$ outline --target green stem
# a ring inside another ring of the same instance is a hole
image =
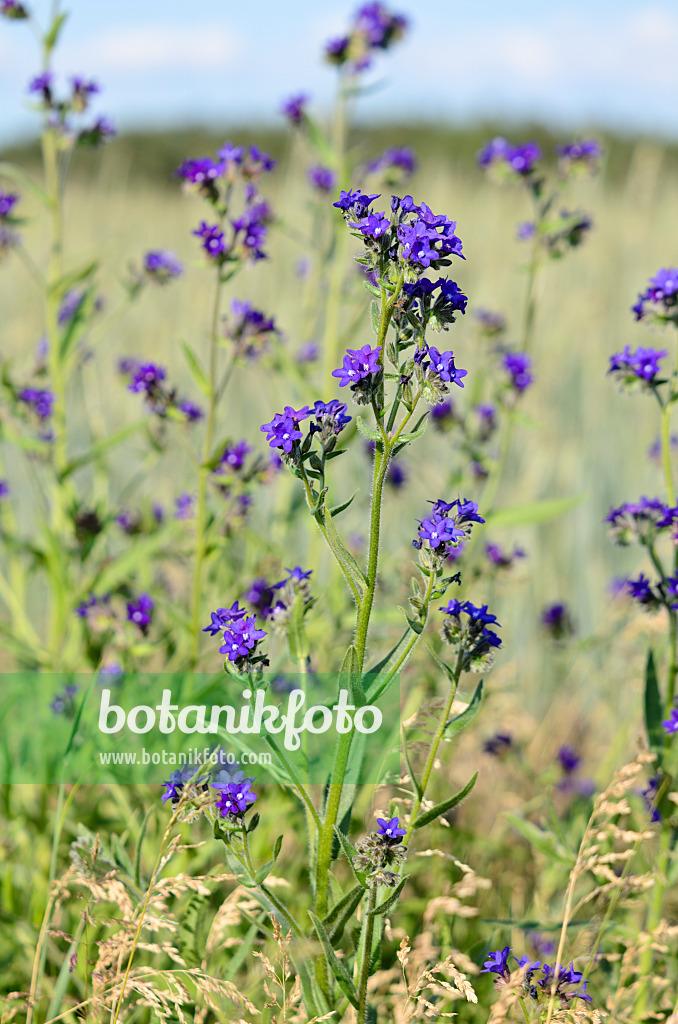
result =
[[[221,271],[219,266],[214,295],[211,320],[208,378],[210,387],[205,432],[203,443],[201,463],[198,470],[198,494],[196,508],[195,533],[195,554],[191,606],[191,648],[190,661],[193,670],[198,662],[200,646],[200,622],[203,570],[207,544],[206,532],[207,528],[207,493],[210,470],[207,464],[212,455],[215,427],[217,400],[217,368],[218,332],[222,286]]]
[[[451,682],[446,702],[440,717],[436,732],[432,738],[419,787],[419,791],[414,800],[407,831],[403,843],[406,847],[414,830],[414,824],[419,814],[425,795],[440,744],[442,742],[461,674],[463,661],[463,651],[460,647],[454,673],[453,681]]]
[[[365,1024],[367,1017],[367,989],[370,973],[370,967],[374,926],[374,915],[370,912],[375,909],[376,903],[377,888],[376,884],[371,884],[369,888],[368,903],[361,944],[362,950],[362,962],[360,966],[358,996],[357,1024]]]
[[[668,503],[672,506],[675,505],[675,495],[672,472],[671,461],[671,437],[670,433],[671,427],[671,405],[669,401],[662,407],[661,416],[661,432],[662,462]]]

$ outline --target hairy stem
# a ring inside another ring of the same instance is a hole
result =
[[[218,332],[222,287],[221,270],[219,266],[214,294],[210,331],[210,343],[208,377],[210,387],[209,391],[205,433],[203,443],[201,463],[198,469],[198,493],[196,509],[195,534],[195,555],[191,607],[191,644],[190,663],[193,670],[198,662],[200,647],[200,619],[204,561],[207,547],[206,539],[207,523],[207,491],[210,471],[208,463],[212,455],[218,395],[217,368]]]

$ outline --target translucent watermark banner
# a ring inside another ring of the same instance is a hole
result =
[[[0,706],[4,730],[0,753],[0,783],[162,784],[177,770],[184,774],[243,770],[245,775],[269,782],[326,784],[336,757],[346,758],[346,783],[371,784],[397,780],[400,770],[400,692],[397,677],[387,682],[380,676],[349,677],[337,674],[265,674],[249,680],[222,674],[146,673],[89,674],[7,673],[0,676]]]

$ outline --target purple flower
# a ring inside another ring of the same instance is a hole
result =
[[[535,171],[537,162],[541,159],[541,150],[537,143],[529,142],[516,146],[511,145],[503,137],[496,137],[482,148],[478,153],[477,157],[479,165],[484,168],[499,168],[509,175],[516,175],[522,177],[528,177]]]
[[[70,289],[64,296],[61,302],[58,315],[58,322],[61,327],[72,322],[81,309],[86,297],[86,292],[75,289]]]
[[[678,267],[661,268],[649,281],[649,286],[644,292],[639,293],[637,303],[632,307],[636,320],[640,320],[649,315],[657,315],[674,318],[678,312]],[[648,304],[650,307],[649,311],[645,308]]]
[[[678,709],[675,708],[671,710],[669,718],[663,721],[662,724],[665,732],[669,735],[673,735],[678,733]]]
[[[135,365],[131,368],[132,376],[131,382],[128,386],[129,391],[137,393],[142,392],[149,396],[154,396],[157,392],[166,375],[165,369],[159,365],[150,362]]]
[[[239,782],[231,782],[217,787],[220,794],[215,806],[223,817],[242,818],[250,805],[255,802],[258,797],[250,788],[252,779],[244,779]]]
[[[398,171],[405,175],[411,175],[415,172],[417,165],[416,157],[413,150],[409,147],[392,147],[385,150],[378,158],[367,165],[367,172],[372,173]]]
[[[555,602],[545,607],[541,614],[541,624],[554,639],[562,639],[574,632],[574,628],[567,605],[563,602]]]
[[[143,264],[145,272],[149,278],[159,284],[165,284],[172,279],[179,276],[183,273],[183,266],[174,253],[170,251],[153,250],[146,253]]]
[[[499,757],[513,747],[513,737],[508,733],[498,732],[485,741],[483,747],[484,751],[488,754],[495,757]]]
[[[454,355],[452,351],[441,353],[434,347],[428,346],[429,367],[442,381],[454,383],[463,388],[462,378],[466,376],[468,371],[456,368],[454,364]]]
[[[180,520],[186,520],[194,517],[194,498],[189,492],[183,492],[175,499],[175,507],[174,518]]]
[[[389,219],[380,213],[370,213],[356,222],[349,222],[349,226],[354,228],[364,236],[370,237],[377,240],[390,231],[391,224]]]
[[[627,344],[622,351],[611,356],[608,374],[614,374],[615,378],[625,385],[630,386],[637,382],[650,386],[654,385],[655,381],[661,370],[660,365],[660,360],[668,355],[667,350],[659,350],[649,347],[639,347],[633,352]]]
[[[575,772],[581,763],[581,758],[577,753],[574,747],[565,743],[559,750],[557,756],[561,768],[564,774],[569,775]]]
[[[310,167],[307,173],[308,180],[311,185],[320,192],[327,193],[332,191],[335,187],[337,179],[337,175],[335,171],[330,168],[320,165],[315,165]]]
[[[188,184],[193,185],[204,186],[213,182],[220,177],[224,169],[224,165],[222,162],[216,163],[209,158],[186,159],[176,171],[176,175]]]
[[[28,89],[29,93],[40,93],[45,102],[49,103],[51,98],[51,93],[54,77],[53,73],[49,72],[44,72],[34,77],[30,82]]]
[[[297,411],[287,405],[283,413],[277,413],[269,423],[263,425],[259,428],[267,434],[267,439],[271,448],[281,448],[288,456],[292,451],[295,441],[301,440],[303,434],[299,429],[299,423],[310,415],[308,407],[304,407]]]
[[[483,334],[489,337],[503,332],[506,327],[506,320],[500,313],[479,307],[475,312],[475,316],[478,323]]]
[[[347,405],[334,398],[328,404],[317,399],[310,414],[314,418],[309,427],[311,433],[319,433],[322,441],[329,440],[332,436],[337,436],[352,419],[347,413]]]
[[[256,261],[267,257],[262,248],[266,239],[267,231],[266,225],[270,222],[272,216],[268,204],[262,200],[247,207],[242,216],[231,222],[235,233],[234,244],[240,244],[244,258]]]
[[[267,635],[265,631],[256,628],[256,615],[248,618],[241,618],[230,623],[228,628],[224,630],[223,636],[224,644],[219,649],[220,653],[227,655],[229,661],[233,662],[243,658],[247,658],[254,650],[259,641]]]
[[[81,130],[78,134],[78,143],[85,145],[98,146],[107,139],[116,135],[117,131],[112,121],[105,117],[101,116],[90,126]]]
[[[237,600],[230,608],[220,608],[211,613],[211,621],[209,625],[203,628],[203,632],[209,632],[212,637],[226,629],[231,622],[239,620],[246,617],[247,613],[246,609],[240,607]]]
[[[533,376],[531,372],[531,359],[526,353],[514,352],[505,352],[502,362],[503,368],[507,371],[510,377],[510,386],[520,394],[527,389],[533,381]]]
[[[653,823],[658,823],[662,821],[662,816],[656,806],[658,793],[662,779],[657,773],[648,780],[646,788],[642,791],[642,795],[646,808],[650,814],[650,818]]]
[[[78,686],[74,684],[66,684],[61,693],[56,695],[50,704],[50,708],[55,715],[63,715],[67,717],[72,717],[75,710],[75,696],[78,691]]]
[[[19,200],[19,195],[12,193],[5,193],[0,188],[0,221],[6,221],[10,216],[13,208]]]
[[[502,949],[490,953],[488,958],[484,963],[483,968],[480,973],[494,973],[505,979],[510,978],[510,971],[508,967],[508,959],[511,954],[511,947],[507,946]]]
[[[154,602],[147,593],[141,593],[138,597],[127,602],[127,619],[139,628],[142,633],[146,633],[151,623],[154,609]]]
[[[46,389],[26,388],[19,392],[18,399],[28,405],[41,422],[51,418],[54,401],[54,396],[52,392]]]
[[[185,399],[179,402],[177,408],[185,417],[187,422],[193,423],[198,421],[204,417],[204,412],[198,405],[190,400]]]
[[[227,250],[223,232],[218,224],[210,225],[203,220],[198,228],[191,233],[202,240],[202,247],[210,260],[217,262],[222,262]]]
[[[224,335],[236,344],[236,354],[250,358],[254,358],[266,348],[269,342],[281,333],[276,326],[273,318],[267,316],[261,311],[254,308],[250,302],[233,299],[231,305],[233,319],[225,322]]]
[[[533,238],[536,233],[536,225],[532,222],[524,222],[518,225],[517,236],[519,240],[528,240]]]
[[[317,361],[320,354],[320,347],[318,343],[314,341],[309,341],[301,345],[296,354],[297,362],[304,363]]]
[[[222,473],[226,470],[235,471],[242,469],[247,455],[253,451],[246,441],[242,440],[234,445],[227,445],[220,458],[219,463],[214,472],[218,474]]]
[[[27,19],[29,15],[27,8],[18,0],[0,0],[0,15],[4,16],[11,20],[20,20]]]
[[[525,552],[520,548],[514,548],[513,552],[506,552],[502,550],[500,546],[494,543],[487,543],[485,551],[487,560],[494,566],[501,569],[510,568],[516,560],[520,559],[525,557]]]
[[[378,818],[378,834],[385,837],[389,840],[399,842],[402,836],[406,835],[406,829],[400,827],[399,818],[394,817],[389,819]]]
[[[0,501],[4,501],[8,499],[11,495],[11,490],[8,482],[6,479],[0,478]]]
[[[181,798],[187,784],[190,783],[197,788],[204,791],[206,787],[206,776],[195,778],[199,769],[197,765],[191,765],[187,764],[173,771],[170,775],[169,780],[164,781],[165,791],[161,798],[163,803],[170,799],[172,804],[178,803]]]
[[[305,115],[305,108],[310,98],[307,94],[301,93],[291,97],[284,101],[281,107],[281,112],[290,122],[293,126],[299,126],[303,122]]]
[[[368,344],[356,350],[347,349],[347,353],[344,357],[341,368],[332,371],[332,375],[340,380],[340,387],[355,383],[381,371],[379,360],[381,353],[381,347],[372,349]]]
[[[561,163],[563,170],[567,172],[571,169],[578,169],[582,168],[591,171],[596,169],[603,155],[602,148],[596,139],[576,141],[566,144],[557,145],[554,150]]]

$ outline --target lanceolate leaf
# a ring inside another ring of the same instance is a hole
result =
[[[308,644],[304,622],[304,599],[302,595],[298,594],[294,601],[290,615],[288,637],[289,649],[291,658],[297,662],[304,661],[308,656],[309,651]]]
[[[456,806],[468,796],[474,786],[479,772],[476,771],[467,785],[460,791],[453,796],[435,806],[429,810],[418,816],[414,823],[414,828],[419,829],[430,823]]]
[[[548,499],[502,509],[489,513],[486,517],[486,526],[516,526],[533,524],[547,521],[559,517],[581,503],[588,496],[583,493],[578,495],[557,499]]]
[[[482,699],[483,685],[483,680],[480,680],[469,704],[466,709],[457,716],[450,719],[446,725],[445,730],[446,736],[451,737],[455,735],[470,724],[477,714],[480,709]]]
[[[325,958],[341,989],[354,1007],[358,1008],[358,996],[351,976],[345,964],[338,959],[322,923],[313,912],[308,912],[322,946]]]
[[[372,916],[379,916],[388,913],[396,904],[405,885],[408,880],[409,876],[404,876],[387,899],[371,911],[367,913]]]
[[[346,925],[357,909],[366,893],[363,886],[357,884],[335,904],[323,920],[323,924],[330,940],[335,945],[341,937]]]
[[[644,706],[646,728],[650,749],[660,755],[663,748],[664,735],[662,727],[662,704],[658,684],[653,652],[649,649],[647,657],[645,679]]]

